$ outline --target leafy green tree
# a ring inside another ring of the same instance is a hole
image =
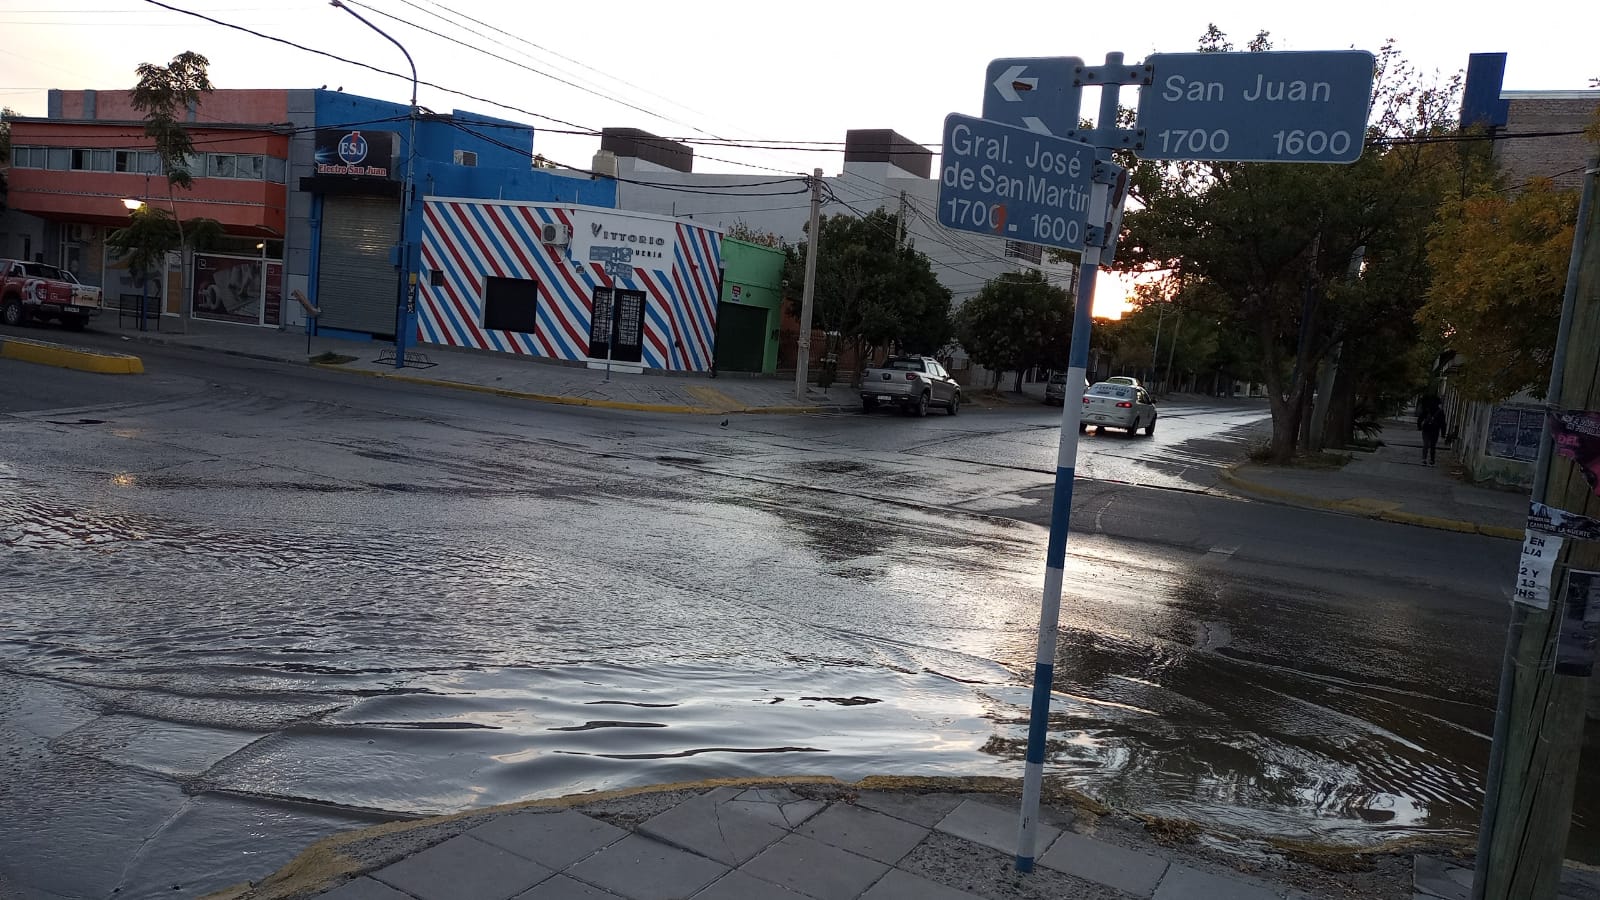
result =
[[[9,166],[11,157],[11,145],[10,120],[16,116],[16,112],[8,107],[0,107],[0,166]],[[6,207],[6,196],[8,188],[5,172],[0,172],[0,211],[4,211]]]
[[[815,326],[825,331],[837,331],[854,344],[860,358],[864,358],[869,348],[893,348],[902,352],[934,353],[949,342],[952,332],[949,310],[951,295],[937,280],[925,255],[898,243],[898,217],[880,209],[861,217],[841,214],[821,218],[819,225],[817,266],[813,318]],[[803,284],[806,255],[813,244],[810,240],[788,249],[785,276],[792,288]],[[791,291],[792,309],[798,314],[802,297],[798,291]]]
[[[1335,349],[1404,336],[1396,325],[1412,318],[1427,278],[1426,255],[1419,237],[1442,200],[1470,179],[1461,154],[1414,141],[1454,132],[1460,78],[1429,84],[1389,45],[1378,52],[1369,143],[1362,160],[1347,166],[1183,162],[1138,164],[1132,176],[1133,192],[1143,205],[1128,212],[1117,265],[1128,270],[1175,272],[1185,283],[1206,285],[1202,309],[1228,333],[1241,335],[1246,364],[1259,371],[1267,386],[1273,421],[1272,458],[1283,463],[1295,454],[1320,366]],[[1202,50],[1228,50],[1226,36],[1213,27],[1202,40]],[[1263,32],[1249,46],[1253,51],[1271,48]],[[1359,248],[1365,248],[1366,268],[1352,267]]]
[[[212,219],[194,219],[187,224],[177,216],[175,190],[192,188],[193,174],[189,169],[196,157],[192,140],[184,123],[191,109],[196,108],[213,89],[208,74],[208,60],[202,55],[187,50],[174,57],[167,66],[143,62],[135,69],[139,79],[131,92],[131,106],[145,114],[145,132],[167,175],[170,212],[154,213],[148,203],[135,213],[129,226],[117,232],[124,237],[119,244],[114,234],[109,242],[131,262],[135,256],[147,265],[165,265],[166,255],[176,249],[184,255],[182,270],[187,275],[189,252],[214,242],[222,227]],[[148,268],[136,271],[145,276],[158,269]],[[185,317],[189,306],[181,304]]]
[[[1520,192],[1485,191],[1451,204],[1442,215],[1427,247],[1434,280],[1415,319],[1440,343],[1466,359],[1454,381],[1467,397],[1494,402],[1526,389],[1540,391],[1547,381],[1558,325],[1576,219],[1577,199],[1575,192],[1555,190],[1549,179],[1536,179]]]
[[[1074,304],[1067,291],[1051,283],[1038,271],[1026,270],[1019,273],[1007,273],[989,281],[979,293],[965,302],[955,315],[955,335],[972,360],[999,375],[1012,370],[1018,374],[1015,390],[1021,391],[1021,374],[1032,367],[1065,368],[1070,344]]]

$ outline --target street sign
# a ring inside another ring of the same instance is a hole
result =
[[[989,64],[986,75],[981,118],[1018,126],[1040,133],[1064,136],[1078,127],[1081,89],[1075,85],[1076,74],[1083,61],[1075,57],[998,58]]]
[[[1374,56],[1367,51],[1345,50],[1320,52],[1248,52],[1153,54],[1145,60],[1152,72],[1152,82],[1141,88],[1137,122],[1145,137],[1136,154],[1145,159],[1269,162],[1351,163],[1362,155],[1374,70]]]
[[[938,219],[944,227],[1070,250],[1082,250],[1090,204],[1090,193],[1096,149],[1089,145],[965,115],[953,114],[946,117],[942,148]]]

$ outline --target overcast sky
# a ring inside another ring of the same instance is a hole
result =
[[[544,129],[567,128],[533,113],[582,127],[634,126],[662,135],[839,142],[847,129],[890,127],[920,142],[937,143],[946,112],[978,113],[987,61],[1002,56],[1078,56],[1097,64],[1111,50],[1137,61],[1149,53],[1189,51],[1212,21],[1242,45],[1259,29],[1267,29],[1280,50],[1375,49],[1393,37],[1409,62],[1433,78],[1463,69],[1469,52],[1508,52],[1506,88],[1516,90],[1584,90],[1600,70],[1592,40],[1600,31],[1600,3],[1568,0],[1520,8],[1523,14],[1466,12],[1477,5],[1391,0],[1326,0],[1322,2],[965,3],[827,2],[800,4],[714,0],[565,2],[362,0],[358,10],[408,48],[423,80],[485,98],[477,101],[423,86],[419,103],[434,110],[464,109],[517,119]],[[342,86],[346,91],[404,102],[408,82],[199,20],[141,0],[73,0],[54,7],[41,0],[0,0],[0,102],[25,114],[45,114],[45,88],[125,88],[134,82],[134,66],[194,49],[210,58],[212,79],[221,88]],[[385,69],[405,71],[399,50],[324,0],[163,0],[167,3]],[[755,171],[705,159],[709,156],[788,171],[838,170],[839,153],[700,147],[697,171]],[[535,138],[536,150],[562,163],[587,167],[598,139],[546,132]]]

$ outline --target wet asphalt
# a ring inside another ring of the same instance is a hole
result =
[[[529,798],[719,775],[1020,774],[1059,410],[1029,405],[917,419],[891,415],[683,417],[555,407],[171,349],[143,347],[147,376],[95,376],[0,361],[0,679],[0,847],[0,897],[183,897],[270,872],[306,843],[343,827]],[[1226,498],[1216,472],[1264,432],[1263,404],[1220,399],[1165,405],[1154,438],[1090,434],[1082,441],[1048,770],[1107,803],[1261,833],[1360,844],[1413,834],[1463,836],[1475,827],[1514,543]],[[1581,818],[1598,794],[1585,780],[1578,803]],[[1594,840],[1580,820],[1577,856]]]

